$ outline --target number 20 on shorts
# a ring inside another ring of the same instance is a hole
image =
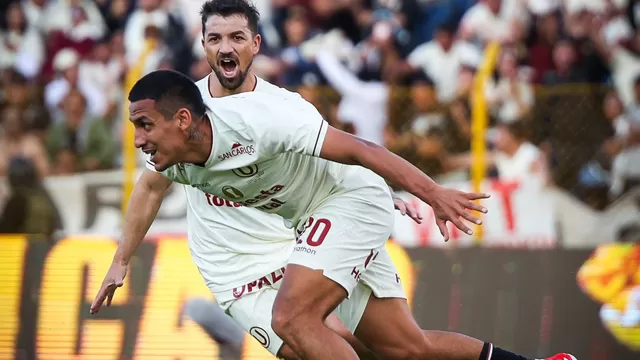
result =
[[[313,217],[310,217],[305,225],[299,238],[298,243],[302,243],[302,238],[305,237],[305,233],[308,229],[308,233],[306,235],[306,243],[308,246],[315,247],[320,246],[324,241],[331,227],[331,221],[325,218],[314,219]]]

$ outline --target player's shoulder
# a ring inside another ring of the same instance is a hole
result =
[[[209,75],[206,75],[205,77],[195,82],[196,86],[199,88],[200,92],[204,94],[208,94],[209,90]]]
[[[271,83],[259,77],[256,77],[257,81],[255,92],[264,93],[269,93],[278,96],[288,97],[303,100],[303,98],[297,93]]]

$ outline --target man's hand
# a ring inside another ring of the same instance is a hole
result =
[[[456,227],[469,235],[473,235],[473,231],[459,218],[462,217],[468,221],[478,225],[482,224],[481,220],[470,214],[467,210],[478,211],[484,213],[488,212],[486,208],[474,202],[476,200],[489,198],[490,194],[480,193],[468,193],[439,186],[429,192],[428,199],[424,199],[433,209],[437,225],[446,242],[449,240],[449,233],[446,225],[447,221],[452,222]]]
[[[100,309],[105,300],[107,301],[106,306],[110,306],[114,295],[117,288],[123,286],[124,281],[127,271],[127,266],[117,262],[113,262],[110,267],[107,273],[99,291],[94,301],[91,306],[90,311],[91,314],[96,314]]]
[[[417,223],[420,224],[422,223],[422,216],[416,208],[410,203],[405,201],[399,197],[392,191],[392,197],[394,202],[394,206],[396,210],[400,211],[401,215],[407,215]]]

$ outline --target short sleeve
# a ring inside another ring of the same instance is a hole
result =
[[[295,93],[285,95],[253,92],[240,94],[230,97],[221,98],[218,103],[227,109],[223,111],[217,111],[218,117],[236,118],[242,123],[241,127],[247,127],[251,137],[257,146],[260,157],[269,157],[283,153],[297,153],[312,156],[319,156],[329,126],[314,106]]]
[[[328,130],[328,124],[314,106],[302,99],[295,99],[285,99],[284,103],[291,103],[290,107],[280,107],[276,108],[279,116],[279,121],[270,122],[273,126],[269,131],[265,131],[263,137],[264,145],[276,152],[290,152],[319,157],[325,137]]]

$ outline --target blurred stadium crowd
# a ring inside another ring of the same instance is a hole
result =
[[[560,185],[596,208],[602,208],[640,181],[640,0],[253,0],[261,14],[262,53],[252,62],[257,74],[274,83],[295,90],[317,106],[327,120],[336,126],[383,145],[409,160],[440,181],[468,179],[472,111],[473,77],[483,62],[484,48],[493,41],[502,46],[493,76],[482,90],[489,104],[491,125],[486,134],[493,176],[513,180],[537,178],[545,184]],[[201,44],[200,0],[15,0],[2,2],[0,40],[0,176],[6,175],[12,157],[31,158],[41,177],[120,167],[125,97],[123,82],[127,71],[139,61],[147,39],[156,44],[142,65],[144,73],[161,68],[178,70],[199,80],[210,72]]]

